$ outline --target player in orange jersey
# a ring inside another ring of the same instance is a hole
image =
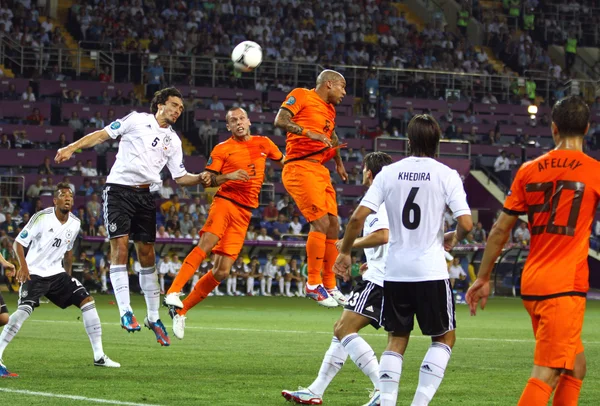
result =
[[[180,339],[184,337],[186,312],[203,300],[229,275],[231,267],[242,249],[252,210],[258,207],[260,190],[264,179],[266,158],[281,164],[284,156],[275,144],[267,137],[250,135],[250,122],[244,109],[235,107],[226,112],[226,127],[232,133],[232,137],[216,146],[212,151],[205,170],[202,174],[205,186],[220,186],[215,196],[205,224],[201,231],[199,243],[186,257],[184,263],[172,284],[164,300],[165,305],[169,307],[173,322],[174,335]],[[214,268],[200,279],[183,302],[179,298],[181,290],[212,250],[214,254]]]
[[[326,307],[334,307],[345,304],[345,296],[337,289],[336,278],[332,268],[338,253],[335,244],[338,238],[339,228],[336,194],[331,182],[329,170],[323,164],[334,157],[337,174],[345,181],[347,177],[339,152],[339,141],[335,131],[336,106],[341,102],[346,93],[346,81],[340,73],[326,69],[317,76],[316,88],[310,90],[297,87],[288,94],[277,115],[274,124],[287,132],[285,165],[282,174],[282,180],[286,189],[295,201],[302,214],[311,224],[306,246],[308,273],[308,279],[305,289],[306,295]]]
[[[478,302],[484,309],[490,289],[489,283],[494,264],[517,221],[519,215],[527,214],[531,237],[530,250],[521,279],[521,293],[524,305],[531,318],[536,341],[533,371],[519,401],[518,406],[546,405],[555,388],[553,406],[577,405],[579,395],[586,368],[584,349],[580,336],[583,324],[589,271],[587,261],[591,228],[600,196],[600,163],[582,152],[584,137],[589,128],[590,111],[584,100],[576,96],[570,96],[557,102],[552,109],[552,136],[557,148],[527,163],[519,169],[504,205],[503,212],[490,232],[477,279],[467,293],[466,299],[470,306],[471,314],[475,315]]]

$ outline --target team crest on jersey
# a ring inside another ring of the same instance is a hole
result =
[[[23,230],[20,235],[20,238],[24,239],[27,238],[28,235],[28,231],[27,230]]]
[[[67,230],[66,234],[65,234],[67,239],[70,240],[72,238],[73,234],[71,230]]]
[[[287,105],[291,105],[295,104],[296,100],[294,96],[291,96],[286,102]]]
[[[121,127],[121,123],[117,121],[116,121],[112,123],[111,123],[110,127],[112,130],[116,130],[120,128]]]
[[[212,157],[213,156],[209,157],[208,162],[207,160],[207,165],[211,165],[213,161]]]
[[[21,293],[21,297],[24,298],[28,296],[28,291],[26,290],[22,290]]]
[[[163,139],[163,143],[165,147],[165,150],[170,144],[172,139],[170,135],[168,135]]]
[[[511,196],[512,192],[512,190],[509,190],[507,194],[507,196]]]
[[[117,227],[118,226],[114,223],[110,223],[112,224],[109,224],[109,230],[112,234],[113,233],[116,231]]]

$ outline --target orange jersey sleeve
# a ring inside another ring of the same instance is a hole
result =
[[[288,94],[281,106],[282,109],[286,109],[293,115],[292,120],[304,129],[324,135],[330,139],[335,126],[336,111],[334,105],[326,102],[312,89],[295,88],[292,92]],[[288,132],[286,143],[286,160],[297,159],[310,156],[317,160],[321,160],[321,155],[328,148],[321,142],[312,140],[304,135],[293,134]]]
[[[243,207],[250,208],[258,208],[259,200],[259,195],[265,175],[266,159],[281,160],[283,155],[269,138],[261,136],[251,136],[250,140],[241,142],[233,137],[219,144],[214,148],[206,168],[214,172],[225,174],[234,172],[241,169],[246,171],[251,179],[247,181],[229,181],[222,184],[215,195],[232,201]]]
[[[587,261],[591,228],[600,195],[600,163],[581,152],[561,150],[554,150],[532,161],[525,164],[518,171],[504,205],[504,211],[511,215],[527,214],[531,237],[530,250],[521,279],[521,294],[524,299],[541,299],[556,295],[584,294],[589,288],[588,276],[589,272]]]

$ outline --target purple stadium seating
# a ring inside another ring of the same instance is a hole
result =
[[[184,163],[187,171],[193,173],[198,173],[204,170],[206,163],[206,158],[203,156],[184,156]],[[111,168],[114,164],[116,157],[117,152],[109,151],[106,156],[107,164],[107,168]]]
[[[30,125],[8,124],[0,123],[0,134],[3,133],[11,134],[15,131],[26,131],[28,139],[35,142],[58,142],[58,139],[61,133],[65,133],[66,138],[69,143],[73,140],[73,129],[67,126],[40,126]]]
[[[52,80],[40,80],[39,85],[39,94],[43,96],[60,96],[65,88],[66,89],[80,90],[82,93],[82,97],[87,98],[100,96],[104,90],[107,90],[109,96],[113,96],[116,92],[117,88],[121,90],[124,96],[127,96],[130,91],[134,90],[134,85],[131,83],[118,83],[120,84],[89,81],[70,81],[68,82]]]
[[[51,107],[50,103],[44,102],[36,102],[10,101],[2,101],[2,107],[0,110],[0,118],[16,117],[24,119],[32,113],[34,108],[38,108],[40,111],[40,113],[47,121],[50,117],[51,111]]]
[[[116,118],[122,118],[135,109],[130,106],[93,105],[87,104],[76,104],[64,103],[62,106],[61,116],[63,120],[69,120],[74,112],[78,113],[80,119],[89,119],[93,117],[97,111],[100,111],[103,118],[106,118],[109,109],[114,110]],[[144,112],[145,108],[142,108],[137,111]]]
[[[55,164],[53,160],[56,154],[56,151],[50,150],[34,150],[16,149],[14,150],[0,150],[0,166],[11,167],[9,166],[36,167],[42,164],[45,157],[50,157],[52,161],[52,166],[56,167],[67,168],[74,166],[77,160],[82,160],[84,163],[88,160],[92,160],[94,168],[97,164],[97,153],[94,151],[84,151],[80,153],[73,154],[72,158],[69,160],[60,164]]]
[[[256,99],[262,100],[262,93],[256,90],[242,89],[218,88],[183,86],[177,86],[177,88],[182,94],[186,98],[190,96],[197,98],[207,99],[206,102],[209,103],[213,95],[218,96],[221,101],[234,101],[241,96],[245,102],[250,102]]]
[[[0,92],[2,92],[6,91],[11,83],[15,85],[15,88],[18,93],[23,93],[29,85],[30,80],[26,79],[16,79],[2,78],[0,81]]]
[[[480,145],[474,144],[471,148],[471,155],[474,156],[480,155],[481,156],[499,156],[501,151],[506,151],[508,155],[513,154],[516,156],[520,156],[521,150],[521,146],[510,146],[508,147],[496,145]]]

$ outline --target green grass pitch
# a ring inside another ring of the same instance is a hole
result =
[[[62,310],[51,304],[44,304],[35,311],[5,352],[4,360],[11,371],[21,374],[20,378],[0,380],[0,388],[51,393],[117,401],[165,405],[286,405],[280,390],[309,385],[317,373],[324,353],[329,346],[333,324],[342,310],[327,310],[306,299],[269,297],[209,298],[188,314],[186,337],[181,341],[174,338],[170,347],[160,347],[151,331],[144,328],[139,333],[128,334],[119,327],[117,306],[110,304],[114,297],[96,295],[97,306],[103,323],[104,349],[109,356],[123,365],[120,369],[93,368],[91,349],[77,308]],[[528,316],[518,299],[497,298],[490,301],[486,310],[471,318],[465,305],[457,305],[457,342],[443,382],[431,405],[515,405],[530,373],[534,345]],[[588,360],[588,374],[582,390],[580,405],[597,405],[600,398],[600,302],[589,301],[583,336]],[[370,382],[349,359],[324,396],[324,404],[341,406],[362,405],[367,401]],[[405,358],[398,401],[398,405],[410,405],[417,383],[419,367],[430,341],[418,333],[411,340]],[[41,397],[36,395],[0,391],[0,405],[67,405],[98,404],[83,400]],[[367,327],[362,334],[379,356],[386,346],[385,332]],[[139,321],[144,319],[145,305],[142,296],[134,296],[133,306]],[[170,319],[163,307],[161,316],[171,334]],[[10,311],[15,309],[16,296],[7,295]]]

